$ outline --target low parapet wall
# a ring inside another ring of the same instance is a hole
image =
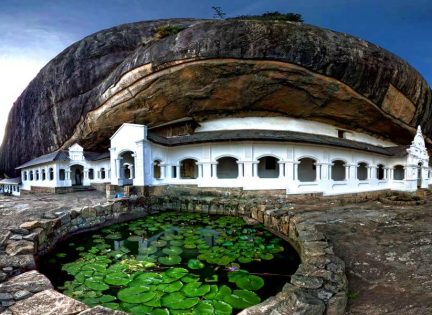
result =
[[[324,235],[314,225],[304,221],[292,211],[284,207],[284,201],[279,199],[247,199],[194,196],[175,196],[165,195],[119,200],[95,206],[54,213],[52,218],[40,219],[24,223],[10,231],[3,241],[0,240],[4,254],[0,256],[0,267],[4,270],[0,274],[0,279],[9,281],[0,284],[0,294],[1,308],[7,314],[18,314],[27,307],[32,309],[32,314],[43,314],[48,309],[58,307],[59,303],[74,308],[73,314],[100,314],[97,310],[89,309],[81,303],[52,290],[52,286],[44,276],[32,270],[36,269],[36,261],[38,256],[53,248],[57,242],[77,233],[167,210],[197,212],[245,217],[262,223],[271,231],[293,244],[301,256],[301,263],[297,271],[286,284],[281,292],[257,305],[242,311],[242,315],[263,314],[285,314],[288,309],[294,314],[324,314],[329,315],[344,314],[347,298],[347,285],[344,262],[334,255],[332,247]],[[34,289],[34,277],[44,284]],[[124,314],[110,310],[104,310],[105,314]],[[56,313],[67,313],[66,308]],[[23,277],[28,280],[23,284]]]

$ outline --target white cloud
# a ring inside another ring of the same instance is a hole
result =
[[[19,96],[44,65],[73,41],[68,36],[60,32],[54,32],[41,27],[35,23],[26,23],[22,21],[12,21],[10,19],[0,19],[0,125],[0,144],[4,136],[6,124],[9,112],[13,104]]]
[[[45,60],[35,60],[22,56],[0,56],[0,85],[1,89],[0,98],[0,142],[3,138],[6,124],[9,112],[14,102],[26,87],[31,80],[33,79],[40,69],[45,64]]]

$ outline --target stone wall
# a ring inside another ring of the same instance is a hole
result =
[[[52,290],[49,282],[46,278],[35,271],[37,257],[54,247],[57,242],[77,233],[167,210],[238,216],[263,223],[267,229],[290,242],[298,251],[301,257],[301,263],[297,271],[279,294],[270,298],[258,305],[242,311],[241,314],[285,314],[288,309],[297,314],[343,314],[347,300],[347,285],[344,262],[333,254],[332,246],[315,226],[300,220],[293,211],[285,207],[286,202],[285,198],[236,198],[220,196],[198,196],[178,194],[161,194],[163,195],[122,199],[91,207],[85,207],[68,211],[57,212],[50,217],[24,223],[10,231],[0,242],[2,253],[0,257],[0,279],[5,282],[0,284],[0,298],[2,314],[22,314],[20,310],[31,309],[28,314],[44,314],[44,310],[49,309],[51,303],[63,303],[65,308],[69,307],[76,310],[70,314],[123,314],[108,310],[101,313],[89,309],[84,305]],[[23,278],[27,279],[38,278],[48,282],[37,292],[30,290],[31,279],[27,281],[28,286],[18,285]],[[66,310],[57,310],[59,314],[66,313]],[[15,285],[14,292],[9,288]],[[1,293],[8,290],[7,294]]]

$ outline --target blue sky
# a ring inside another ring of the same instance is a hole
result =
[[[432,86],[432,0],[426,0],[241,0],[159,0],[155,1],[143,0],[0,0],[0,141],[3,136],[3,132],[8,112],[13,103],[29,82],[46,63],[66,47],[85,36],[102,29],[124,23],[143,20],[176,17],[188,17],[213,18],[212,6],[221,6],[227,17],[247,14],[257,14],[269,11],[294,12],[302,14],[307,23],[358,36],[385,48],[406,60],[420,72]]]

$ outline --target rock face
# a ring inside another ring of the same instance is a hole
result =
[[[5,172],[12,176],[16,166],[34,157],[78,142],[87,149],[100,151],[107,148],[109,136],[124,122],[144,123],[151,126],[188,116],[200,121],[222,116],[269,116],[282,115],[305,118],[334,124],[344,128],[362,131],[404,145],[411,141],[417,125],[421,124],[430,146],[432,133],[431,106],[432,95],[429,86],[411,66],[392,54],[368,42],[343,34],[307,25],[285,22],[220,20],[162,20],[122,25],[89,36],[67,48],[43,68],[18,99],[10,112],[5,139],[0,151],[0,174]],[[158,28],[173,24],[182,29],[178,33],[161,38],[157,34]]]
[[[82,303],[68,297],[53,290],[46,290],[36,294],[29,298],[18,302],[9,308],[9,311],[14,315],[53,315],[57,314],[70,315],[78,314],[87,309],[87,307]]]

